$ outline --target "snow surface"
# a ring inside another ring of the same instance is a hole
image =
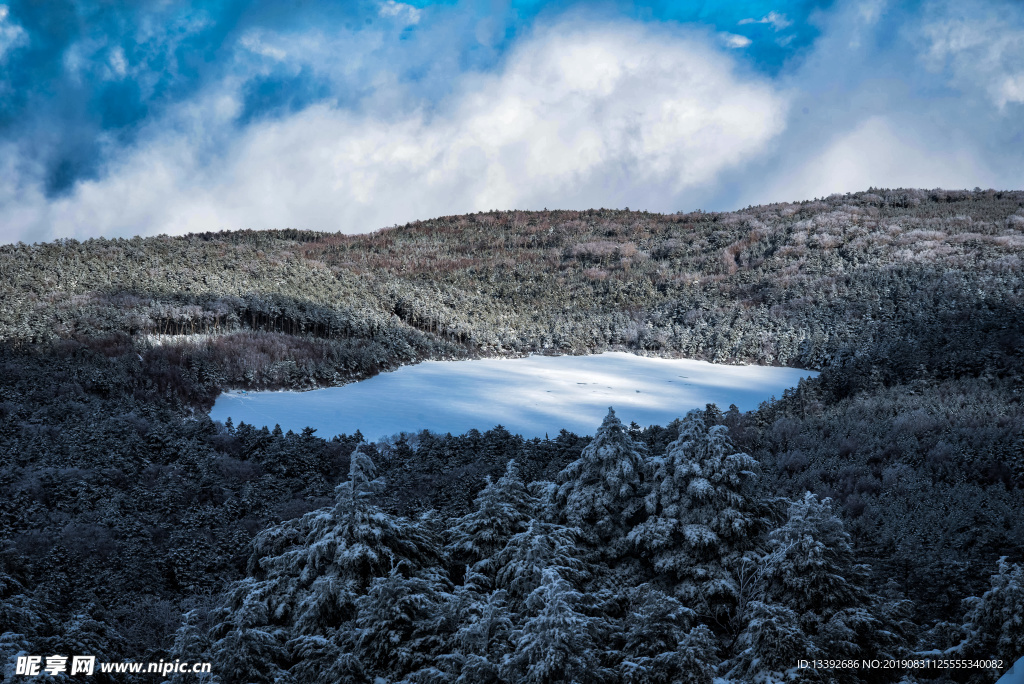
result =
[[[519,359],[496,359],[457,361],[428,361],[348,385],[304,392],[228,392],[219,396],[210,414],[213,420],[241,422],[299,432],[307,426],[316,428],[318,436],[327,438],[359,429],[367,439],[426,429],[434,432],[460,434],[474,428],[484,431],[498,424],[527,438],[554,436],[563,428],[581,435],[592,435],[611,405],[624,423],[636,422],[642,426],[667,423],[709,403],[715,403],[724,411],[733,403],[742,411],[754,409],[762,402],[797,384],[800,378],[818,375],[812,371],[780,367],[715,365],[703,361],[641,357],[620,351],[588,356],[535,356]]]
[[[997,682],[996,684],[1024,684],[1024,657],[1020,657],[1014,664]]]

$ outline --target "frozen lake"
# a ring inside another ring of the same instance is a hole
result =
[[[1024,684],[1024,657],[1020,657],[1011,667],[995,684]]]
[[[498,424],[527,438],[554,436],[563,428],[581,435],[593,434],[611,405],[626,425],[633,421],[641,425],[666,424],[690,410],[715,402],[724,412],[731,403],[746,411],[798,384],[799,378],[818,375],[812,371],[779,367],[714,365],[703,361],[641,357],[619,351],[589,356],[535,356],[519,359],[493,359],[446,362],[428,361],[348,385],[305,392],[230,392],[219,396],[210,414],[214,420],[240,422],[298,432],[308,426],[316,428],[318,436],[326,438],[359,430],[369,441],[403,432],[429,431],[459,434],[474,428],[484,431]]]

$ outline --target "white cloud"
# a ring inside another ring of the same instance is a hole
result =
[[[119,45],[110,51],[109,62],[109,67],[115,78],[123,78],[127,73],[128,66],[123,49]]]
[[[1000,27],[989,23],[1006,5],[984,2],[967,18],[953,5],[933,5],[922,15],[878,2],[841,5],[816,19],[822,33],[809,50],[773,79],[741,74],[725,34],[693,33],[675,25],[562,21],[520,38],[498,66],[487,72],[461,73],[452,36],[477,29],[477,18],[452,27],[447,19],[419,29],[411,49],[397,51],[390,39],[401,28],[382,21],[380,30],[249,33],[222,81],[140,131],[134,147],[120,150],[95,180],[79,182],[67,197],[44,198],[38,160],[0,149],[0,241],[285,226],[356,232],[433,216],[499,208],[628,206],[656,211],[720,209],[886,186],[1024,188],[1019,142],[1024,123],[1013,115],[1024,98],[1024,60],[1015,59],[1021,20]],[[297,70],[308,64],[338,92],[359,91],[357,104],[322,103],[285,118],[238,125],[245,81],[272,67],[257,53]],[[436,56],[414,80],[403,81],[401,74],[427,54]]]
[[[868,0],[858,5],[858,11],[860,19],[866,24],[872,25],[876,23],[881,16],[885,9],[886,4],[886,0]]]
[[[262,30],[251,30],[243,35],[239,41],[242,46],[251,52],[278,61],[284,61],[288,56],[287,52],[279,47],[264,41]]]
[[[783,128],[786,99],[765,84],[736,76],[731,60],[701,35],[673,33],[633,24],[587,25],[564,23],[536,33],[512,51],[505,66],[495,73],[463,76],[451,98],[431,113],[419,110],[385,116],[316,105],[284,120],[256,123],[225,144],[216,161],[196,141],[226,136],[231,124],[217,118],[219,94],[106,170],[102,179],[80,183],[69,196],[45,203],[35,191],[20,191],[18,221],[4,221],[15,233],[41,236],[125,235],[241,228],[298,227],[356,232],[430,216],[499,208],[630,206],[673,211],[676,194],[711,184],[720,174],[759,154]]]
[[[983,44],[961,32],[956,15],[943,14],[933,5],[921,14],[900,14],[900,9],[850,4],[820,17],[821,36],[793,71],[784,71],[775,86],[790,94],[792,105],[786,127],[770,151],[734,173],[732,186],[721,185],[705,207],[726,208],[771,202],[800,200],[875,187],[972,188],[977,186],[1010,189],[1024,188],[1019,141],[1024,132],[1024,120],[1010,116],[1010,97],[1021,82],[976,77],[976,83],[961,82],[964,95],[951,94],[939,86],[956,74],[944,60],[951,54],[962,55],[967,46],[980,50]],[[936,65],[932,39],[939,26],[945,27],[941,64]],[[989,10],[1000,11],[1006,7],[998,3],[978,3],[972,11],[983,20]],[[1008,95],[1005,104],[986,95],[991,84],[1001,84]],[[975,75],[999,73],[983,63],[974,64]],[[1003,33],[996,31],[991,38],[1001,43]],[[893,22],[899,22],[895,35],[901,40],[893,40]],[[1010,21],[1006,31],[1022,23]]]
[[[417,24],[420,20],[422,10],[407,4],[398,2],[394,0],[388,0],[379,7],[379,15],[383,17],[388,17],[407,25],[412,25]]]
[[[770,24],[775,31],[779,31],[791,26],[793,22],[787,19],[786,15],[772,11],[760,19],[746,18],[739,21],[738,25],[759,24]]]
[[[974,6],[935,2],[926,7],[929,18],[920,31],[926,46],[924,57],[927,66],[933,70],[948,73],[951,84],[966,91],[981,87],[996,106],[1002,108],[1011,103],[1024,103],[1024,15],[1018,5],[1000,3],[989,7],[988,13]]]
[[[912,128],[892,121],[883,116],[872,116],[860,122],[850,130],[839,133],[821,149],[817,150],[790,172],[778,174],[778,179],[766,188],[764,201],[777,201],[827,196],[831,194],[864,190],[870,187],[957,188],[998,185],[991,173],[977,163],[970,149],[951,144],[933,147],[913,132]]]
[[[0,5],[0,63],[4,62],[8,53],[27,44],[27,35],[23,28],[9,20],[9,8],[5,5]]]
[[[1024,103],[1024,69],[1020,73],[1005,75],[1000,81],[996,99],[997,104],[1001,106],[1011,102],[1020,103]]]
[[[727,48],[737,49],[747,47],[752,43],[751,39],[741,35],[728,33],[722,33],[718,34]]]

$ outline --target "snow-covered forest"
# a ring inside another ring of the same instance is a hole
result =
[[[996,681],[997,670],[793,668],[800,659],[975,658],[1012,661],[1024,654],[1024,404],[1024,286],[1024,192],[880,190],[805,203],[766,205],[733,213],[501,212],[437,219],[357,237],[293,231],[0,246],[0,665],[8,675],[18,654],[90,653],[109,661],[209,658],[220,681],[626,681]],[[223,390],[336,386],[420,360],[609,352],[792,366],[820,372],[752,412],[712,405],[662,426],[619,425],[611,416],[593,436],[562,432],[528,440],[501,427],[450,436],[420,429],[369,442],[360,432],[336,437],[212,422],[206,412]]]
[[[525,481],[515,460],[509,460],[501,478],[489,478],[466,514],[446,520],[430,512],[411,518],[386,513],[375,501],[383,484],[362,444],[351,452],[347,479],[335,488],[332,504],[259,532],[243,578],[229,586],[223,604],[207,611],[190,610],[176,636],[173,655],[183,659],[201,651],[229,681],[406,682],[674,682],[899,681],[913,667],[873,673],[869,668],[799,667],[800,660],[918,660],[914,605],[893,580],[874,589],[831,500],[808,492],[794,499],[766,496],[756,485],[762,467],[754,458],[733,448],[727,426],[714,423],[714,410],[689,412],[677,425],[678,437],[654,455],[610,411],[592,440],[552,481]],[[1024,629],[1012,616],[1024,593],[1024,570],[1001,559],[989,589],[956,621],[933,625],[931,658],[1009,660],[1018,650]]]

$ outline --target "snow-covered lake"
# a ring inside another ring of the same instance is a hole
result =
[[[996,684],[1024,684],[1024,657],[1020,657],[1014,664],[997,682]]]
[[[219,396],[210,414],[214,420],[273,427],[299,432],[308,425],[317,429],[318,436],[327,438],[359,429],[369,441],[401,432],[430,431],[459,434],[474,428],[484,431],[498,424],[527,438],[554,436],[563,428],[578,434],[593,434],[611,405],[626,425],[633,421],[643,426],[665,424],[693,409],[715,402],[724,412],[731,403],[746,411],[796,385],[801,377],[816,376],[814,371],[778,367],[717,365],[695,360],[651,358],[618,352],[597,355],[475,360],[447,362],[427,361],[345,386],[302,392],[230,392]]]
[[[1024,655],[1006,672],[995,684],[1024,684]]]

